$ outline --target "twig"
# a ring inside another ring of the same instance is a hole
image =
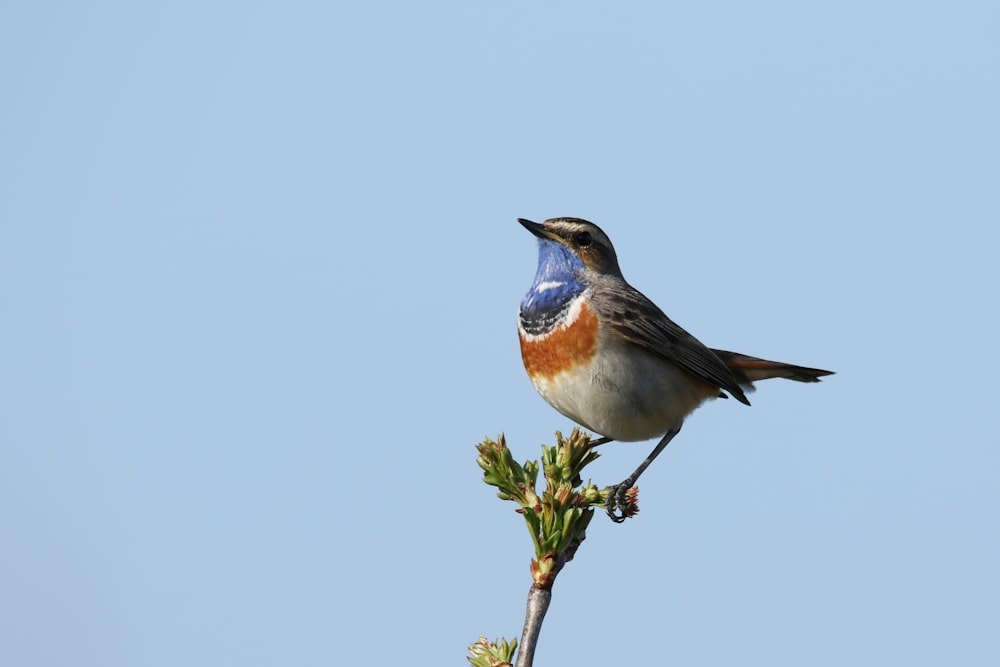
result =
[[[593,446],[606,440],[593,441],[583,432],[575,430],[567,439],[557,432],[555,447],[543,447],[541,466],[536,460],[518,464],[511,454],[502,435],[496,441],[489,439],[478,445],[478,462],[484,472],[484,482],[497,488],[499,498],[517,503],[517,511],[524,518],[535,549],[535,557],[531,562],[532,585],[529,591],[524,625],[520,643],[502,641],[490,642],[484,638],[470,646],[470,663],[475,667],[509,667],[515,646],[517,650],[516,667],[531,667],[542,623],[550,603],[553,583],[564,565],[572,559],[583,540],[595,507],[607,507],[608,489],[599,489],[589,481],[584,485],[581,474],[584,467],[599,457]],[[633,516],[637,511],[635,489],[630,489],[621,507],[624,516]],[[545,488],[539,492],[537,485],[540,469],[544,476]]]
[[[551,589],[544,588],[534,583],[529,590],[524,627],[517,656],[516,667],[532,667],[535,649],[543,621],[551,600]]]

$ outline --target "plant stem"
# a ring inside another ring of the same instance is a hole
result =
[[[529,590],[524,627],[517,655],[516,667],[532,667],[535,649],[543,620],[551,600],[551,589],[542,587],[535,583]]]

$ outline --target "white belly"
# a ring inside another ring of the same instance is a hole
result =
[[[679,427],[687,416],[706,400],[718,395],[719,389],[701,381],[659,356],[638,348],[631,349],[628,355],[611,353],[606,347],[596,358],[604,360],[580,365],[547,378],[538,378],[532,382],[543,398],[564,415],[596,433],[619,441],[634,441],[651,439]]]

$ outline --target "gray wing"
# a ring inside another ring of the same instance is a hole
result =
[[[740,402],[750,405],[743,389],[752,391],[753,387],[749,382],[740,383],[726,364],[715,353],[670,319],[648,298],[623,281],[603,281],[591,298],[591,304],[602,321],[627,340],[662,356],[695,376],[728,392]]]

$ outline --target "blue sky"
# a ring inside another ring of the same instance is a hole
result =
[[[597,516],[577,558],[560,577],[538,651],[538,664],[634,662],[679,665],[985,665],[1000,662],[999,441],[994,421],[1000,204],[1000,8],[994,3],[707,3],[674,8],[660,3],[110,3],[6,2],[0,9],[0,308],[0,529],[0,665],[126,666],[328,664],[464,664],[465,646],[479,637],[520,634],[531,546],[520,519],[481,482],[473,445],[503,431],[521,461],[570,424],[536,396],[520,364],[513,318],[535,269],[536,244],[515,219],[574,215],[598,222],[615,242],[625,276],[709,346],[839,371],[823,384],[762,383],[749,408],[727,400],[702,407],[641,481],[642,515],[619,527]],[[611,445],[590,471],[602,485],[621,480],[653,444]]]

